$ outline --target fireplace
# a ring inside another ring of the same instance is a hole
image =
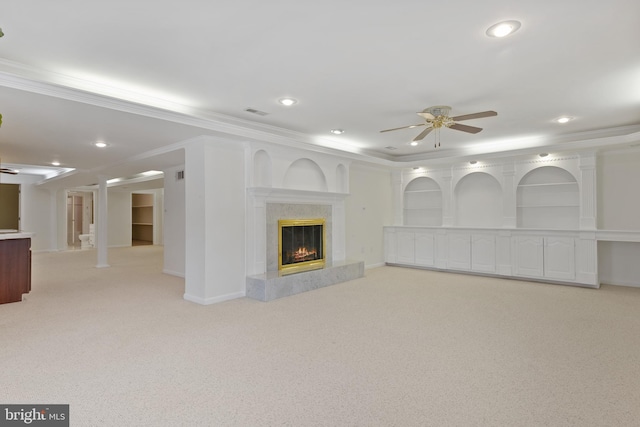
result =
[[[316,269],[323,268],[325,264],[325,219],[280,219],[278,223],[278,269],[283,273],[292,273]]]

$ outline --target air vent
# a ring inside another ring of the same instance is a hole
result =
[[[183,180],[185,176],[185,171],[183,170],[181,170],[176,172],[176,181]]]
[[[265,116],[269,114],[269,113],[258,110],[251,108],[247,108],[245,111],[250,113],[262,116]]]
[[[397,148],[392,146],[388,146],[384,148],[387,148],[385,149],[392,150],[396,150]]]

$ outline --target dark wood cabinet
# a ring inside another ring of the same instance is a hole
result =
[[[22,301],[22,295],[30,292],[31,288],[31,238],[20,238],[18,239],[0,239],[0,304]]]

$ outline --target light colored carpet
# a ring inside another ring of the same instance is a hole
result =
[[[69,403],[72,426],[636,426],[640,424],[640,289],[605,286],[597,290],[389,267],[366,270],[364,278],[267,303],[244,298],[204,307],[183,300],[184,280],[161,273],[162,247],[152,246],[109,250],[111,268],[95,269],[95,251],[33,254],[33,290],[21,303],[0,305],[0,403]]]

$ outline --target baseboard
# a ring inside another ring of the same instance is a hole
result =
[[[386,265],[386,263],[382,262],[383,263],[379,263],[373,264],[365,265],[365,270],[366,270],[374,268],[382,267]]]
[[[209,305],[226,301],[239,298],[245,297],[245,292],[238,292],[236,293],[228,294],[220,296],[207,298],[203,298],[195,296],[185,293],[183,296],[184,299],[188,301],[203,305]]]
[[[162,273],[166,274],[182,278],[185,278],[185,273],[181,272],[174,271],[165,269],[163,269]]]
[[[601,279],[600,283],[603,285],[621,286],[628,287],[635,287],[640,288],[640,283],[636,282],[629,281],[623,280],[615,280]]]

